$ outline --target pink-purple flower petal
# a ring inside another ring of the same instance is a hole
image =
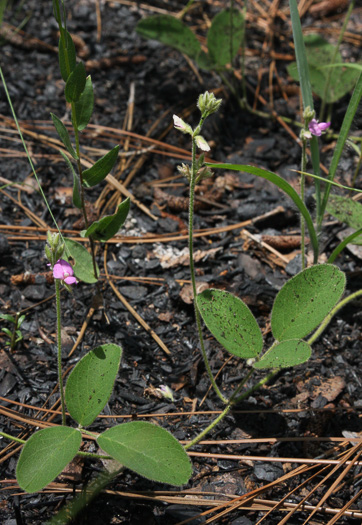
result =
[[[309,130],[311,134],[316,136],[320,136],[322,135],[322,131],[324,131],[329,127],[331,123],[329,122],[323,122],[319,123],[316,119],[312,119],[309,124]]]

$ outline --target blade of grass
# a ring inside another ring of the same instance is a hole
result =
[[[313,110],[314,106],[307,59],[301,24],[296,0],[289,0],[290,9],[294,42],[295,46],[295,52],[302,97],[304,111],[308,106]],[[310,140],[311,159],[314,173],[318,176],[320,176],[320,165],[318,139],[314,135]],[[315,180],[316,202],[317,225],[321,223],[320,217],[321,215],[321,204],[320,183],[318,179]]]
[[[314,254],[314,264],[316,264],[318,260],[318,240],[312,219],[305,205],[298,194],[290,184],[276,174],[267,170],[253,166],[248,165],[226,164],[204,163],[211,168],[217,168],[227,170],[234,170],[249,173],[268,180],[277,186],[288,195],[292,199],[304,218],[309,232]]]
[[[362,74],[361,72],[347,109],[341,128],[338,138],[336,147],[334,151],[329,171],[328,180],[332,182],[335,176],[340,158],[344,147],[355,115],[362,97]],[[329,197],[331,186],[329,183],[323,195],[319,218],[318,227],[320,227]]]

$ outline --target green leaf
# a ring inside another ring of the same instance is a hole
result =
[[[78,160],[78,157],[71,143],[69,134],[66,128],[62,122],[57,116],[52,113],[51,112],[51,117],[54,125],[62,142],[72,157],[76,160]]]
[[[306,53],[301,24],[296,0],[289,0],[292,25],[294,45],[295,45],[295,52],[297,63],[297,68],[299,75],[301,89],[304,109],[308,106],[313,110],[313,99],[309,75],[309,71]]]
[[[66,246],[66,250],[63,256],[64,260],[68,260],[68,252],[75,263],[73,267],[75,276],[80,280],[86,283],[93,283],[98,282],[94,275],[92,258],[91,254],[87,251],[85,247],[79,243],[70,239],[65,238],[64,241]],[[97,275],[99,275],[99,269],[97,265]]]
[[[231,354],[245,359],[256,357],[261,351],[263,347],[263,340],[261,332],[256,320],[248,307],[238,298],[229,292],[215,289],[207,289],[197,296],[196,302],[203,320],[210,331],[223,347]]]
[[[78,101],[74,105],[74,112],[73,119],[78,130],[82,131],[88,124],[93,112],[94,102],[94,98],[93,87],[91,79],[91,76],[88,76],[86,80],[85,88]]]
[[[86,71],[83,62],[79,62],[76,66],[67,79],[64,93],[66,99],[69,103],[78,101],[80,97],[84,90],[86,82]]]
[[[83,176],[84,184],[88,187],[92,187],[96,185],[102,181],[106,177],[113,167],[116,161],[118,156],[119,146],[116,146],[104,156],[97,161],[92,167],[84,171],[83,172]]]
[[[92,235],[93,238],[102,242],[105,242],[112,238],[119,230],[124,223],[127,217],[129,211],[130,205],[130,201],[129,197],[119,205],[116,213],[112,215],[106,216],[98,221],[93,222],[91,226],[88,228],[84,234],[84,236],[88,237]]]
[[[137,25],[136,32],[145,38],[157,40],[162,43],[167,45],[187,55],[191,58],[196,60],[198,55],[201,53],[201,47],[199,42],[193,32],[178,19],[169,15],[155,15],[141,20]]]
[[[15,324],[16,322],[15,317],[11,316],[13,315],[7,314],[0,314],[0,319],[3,319],[10,322]]]
[[[290,197],[291,197],[297,207],[304,218],[308,229],[314,253],[314,263],[317,263],[318,257],[318,241],[312,219],[306,207],[298,194],[290,184],[276,174],[267,170],[253,166],[233,164],[223,164],[205,163],[205,165],[211,168],[218,168],[226,170],[232,170],[244,172],[252,174],[270,181],[278,187]]]
[[[79,178],[75,172],[75,171],[71,162],[65,153],[61,150],[59,150],[60,154],[62,155],[64,159],[71,171],[73,176],[73,202],[74,206],[80,209],[82,208],[81,191]]]
[[[302,340],[298,339],[293,339],[291,340],[286,340],[273,346],[262,356],[260,360],[254,363],[253,367],[257,369],[286,368],[296,366],[305,362],[311,357],[311,348],[309,344]]]
[[[16,469],[16,476],[19,486],[24,490],[28,492],[36,492],[41,490],[56,478],[64,469],[77,453],[80,447],[81,441],[81,433],[77,429],[64,426],[57,426],[40,430],[31,436],[26,443],[23,448],[18,461]]]
[[[121,347],[114,344],[104,344],[94,349],[87,354],[80,360],[72,371],[67,381],[65,393],[66,405],[71,416],[77,423],[83,427],[89,426],[95,419],[103,409],[110,397],[119,368],[122,352]]]
[[[340,132],[338,136],[337,144],[334,150],[332,160],[329,169],[328,179],[332,181],[334,179],[347,137],[356,113],[357,112],[362,95],[362,74],[360,74],[358,81],[351,98],[344,118]],[[321,208],[321,215],[320,222],[322,221],[324,213],[329,197],[331,185],[327,185],[323,198]]]
[[[219,67],[224,67],[226,64],[231,63],[238,51],[243,41],[244,31],[244,18],[240,11],[234,8],[235,9],[227,9],[223,10],[216,15],[213,20],[207,36],[207,43],[210,59],[212,63]]]
[[[310,79],[313,91],[322,99],[328,74],[331,75],[328,91],[326,97],[326,103],[334,103],[352,90],[358,78],[359,74],[358,68],[348,68],[349,64],[343,64],[341,56],[339,52],[335,53],[336,46],[331,45],[328,41],[316,34],[309,34],[304,37],[304,41],[306,49],[306,53],[309,70]],[[295,63],[291,63],[287,68],[291,77],[298,81],[300,77]],[[333,67],[334,70],[329,74],[325,69],[327,67]],[[335,64],[331,63],[334,58]]]
[[[21,324],[22,324],[26,317],[25,315],[22,315],[18,318],[17,323],[18,328],[20,328]]]
[[[358,202],[351,199],[351,197],[346,197],[335,195],[329,197],[328,203],[326,208],[327,212],[336,217],[339,221],[347,223],[351,228],[358,229],[362,228],[362,205]]]
[[[6,334],[9,338],[12,338],[12,332],[7,328],[5,327],[1,329],[2,332]]]
[[[291,18],[292,24],[293,37],[295,48],[295,52],[303,103],[303,107],[305,110],[308,106],[313,110],[313,98],[306,52],[298,9],[296,0],[289,0]],[[311,157],[314,174],[320,177],[320,161],[318,139],[315,135],[310,140]],[[321,211],[321,205],[320,182],[315,179],[316,203],[316,209],[317,221],[320,221]],[[318,259],[314,258],[314,263],[316,263]],[[316,256],[316,251],[314,253]]]
[[[171,434],[164,429],[148,422],[131,422],[115,426],[106,431],[96,439],[101,448],[124,466],[149,479],[159,482],[179,486],[187,483],[192,473],[191,462],[183,447]]]
[[[273,334],[276,340],[281,341],[295,338],[299,339],[303,338],[315,329],[324,319],[338,301],[344,292],[346,280],[345,275],[335,265],[322,264],[307,268],[289,280],[278,293],[274,302],[271,318],[271,326]]]
[[[76,52],[74,44],[70,34],[67,30],[64,30],[65,37],[64,39],[60,36],[58,48],[59,50],[59,63],[61,75],[64,81],[66,82],[70,74],[74,69],[76,65]]]

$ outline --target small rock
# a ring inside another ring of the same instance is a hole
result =
[[[283,468],[280,463],[271,463],[257,462],[254,468],[254,473],[257,479],[259,480],[271,482],[276,480],[284,474]]]
[[[131,286],[123,286],[121,289],[121,293],[127,297],[128,298],[134,300],[138,300],[143,298],[148,294],[148,290],[147,287],[141,286],[135,286],[129,285]]]
[[[293,276],[300,272],[301,270],[301,254],[297,254],[286,266],[285,269],[288,274],[289,275]]]
[[[35,301],[39,301],[43,299],[46,295],[46,286],[42,284],[38,285],[30,285],[26,287],[23,291],[23,294],[26,299],[29,299]]]
[[[10,249],[9,244],[7,238],[3,235],[0,234],[0,257],[8,253],[9,253]]]

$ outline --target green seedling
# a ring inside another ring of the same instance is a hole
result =
[[[111,396],[118,371],[122,354],[122,348],[114,344],[101,345],[87,353],[76,365],[69,376],[64,393],[61,360],[61,330],[60,287],[64,286],[69,292],[77,284],[72,265],[62,258],[65,248],[59,234],[49,234],[45,251],[55,280],[57,319],[58,375],[62,414],[62,425],[43,429],[35,433],[25,442],[20,440],[24,445],[17,464],[16,472],[17,480],[21,488],[28,492],[37,492],[54,480],[77,454],[102,459],[113,459],[119,462],[119,469],[128,468],[145,477],[156,481],[173,485],[184,485],[191,477],[191,462],[186,452],[179,442],[166,430],[148,422],[131,422],[115,426],[98,435],[85,429],[91,425],[103,409]],[[92,437],[106,454],[88,454],[80,451],[83,435]],[[71,418],[78,424],[76,428],[67,426],[66,408]]]
[[[303,201],[292,187],[275,173],[254,166],[227,164],[213,164],[204,162],[204,152],[197,158],[197,148],[206,151],[210,150],[208,143],[200,133],[205,120],[219,109],[222,100],[217,100],[213,94],[207,92],[199,96],[197,106],[201,113],[200,121],[194,129],[187,123],[177,116],[173,116],[175,128],[191,137],[192,141],[191,167],[183,163],[178,170],[188,179],[190,200],[189,211],[189,245],[191,278],[194,296],[194,308],[201,349],[206,369],[215,392],[226,405],[225,411],[185,447],[189,448],[199,442],[234,406],[277,374],[281,369],[297,366],[307,361],[311,355],[311,345],[320,335],[337,311],[350,301],[362,294],[362,290],[342,300],[346,282],[345,274],[331,264],[318,264],[318,241],[312,218]],[[271,181],[290,197],[298,208],[308,228],[314,252],[314,266],[305,269],[287,282],[275,298],[271,318],[271,325],[274,341],[269,348],[264,349],[264,341],[257,322],[249,308],[238,298],[224,290],[208,289],[197,295],[196,277],[193,258],[193,230],[195,186],[201,179],[213,176],[210,168],[247,172]],[[227,400],[217,385],[212,373],[204,346],[201,319],[216,339],[230,355],[244,359],[249,369],[244,379]],[[310,111],[308,132],[317,135],[325,128],[325,124],[316,122]],[[256,370],[268,370],[267,375],[247,389],[243,389]]]
[[[14,316],[7,314],[0,314],[0,319],[7,321],[13,325],[11,331],[8,327],[4,327],[0,330],[7,335],[9,339],[5,344],[9,346],[11,353],[15,350],[17,343],[23,340],[23,335],[20,328],[25,318],[25,315],[21,315],[18,313]]]
[[[83,169],[80,148],[80,134],[88,125],[93,112],[94,102],[94,93],[91,77],[86,75],[84,63],[77,60],[75,46],[71,36],[67,30],[65,9],[63,0],[53,0],[53,11],[60,30],[59,47],[59,67],[62,78],[65,83],[64,92],[65,98],[71,108],[71,120],[74,137],[74,145],[66,126],[56,115],[51,114],[53,123],[65,150],[59,150],[73,175],[73,204],[82,211],[86,228],[81,234],[89,239],[90,243],[93,271],[89,271],[88,258],[83,247],[74,241],[67,241],[65,254],[66,258],[71,257],[75,260],[74,272],[76,277],[88,283],[97,282],[99,271],[95,258],[95,241],[106,242],[116,234],[126,220],[129,211],[130,203],[129,197],[121,203],[114,214],[103,217],[89,225],[85,203],[85,190],[95,186],[103,181],[110,172],[117,161],[119,146],[116,146],[101,158],[96,161],[90,168]]]
[[[140,21],[136,27],[136,31],[145,38],[157,40],[162,43],[171,47],[185,54],[197,63],[200,68],[206,70],[225,71],[227,64],[231,64],[243,41],[245,22],[243,14],[237,8],[229,8],[221,11],[215,16],[207,35],[207,42],[208,54],[201,49],[200,43],[190,28],[179,19],[169,15],[157,15],[146,18]]]

